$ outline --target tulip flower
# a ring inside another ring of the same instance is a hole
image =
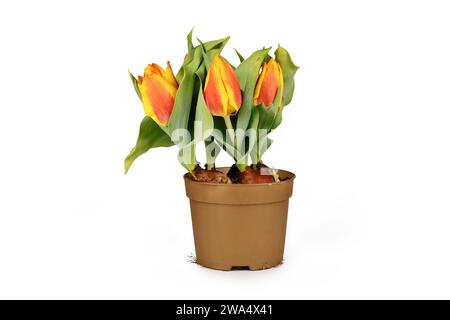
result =
[[[176,95],[178,88],[178,84],[172,70],[169,61],[165,70],[156,64],[152,64],[147,66],[144,72],[144,76],[138,76],[138,87],[141,94],[144,110],[147,115],[160,125],[167,126],[168,121],[172,113]]]
[[[273,104],[278,92],[280,87],[280,96],[283,96],[284,87],[283,76],[280,64],[274,59],[271,59],[268,63],[264,64],[261,74],[259,76],[256,86],[254,94],[254,105],[264,104],[265,107],[268,108]],[[282,99],[280,99],[278,107],[278,111],[281,109]]]
[[[242,105],[242,99],[239,82],[231,66],[220,56],[216,55],[212,61],[206,77],[204,93],[206,103],[212,115],[226,117],[236,113]]]

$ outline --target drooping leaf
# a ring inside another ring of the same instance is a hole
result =
[[[279,46],[275,52],[275,56],[277,61],[280,65],[283,73],[284,87],[283,106],[287,105],[291,102],[294,92],[295,83],[294,81],[294,77],[299,67],[295,65],[289,54],[287,50]]]
[[[270,50],[270,48],[265,49],[261,49],[256,51],[246,59],[236,68],[235,72],[240,84],[241,90],[244,92],[249,85],[251,87],[252,82],[256,83],[258,76],[258,72],[265,57]]]
[[[140,125],[139,135],[135,146],[130,152],[126,158],[124,164],[125,169],[125,173],[127,173],[130,167],[137,157],[145,153],[149,150],[153,148],[162,147],[169,147],[174,145],[170,138],[162,128],[148,116],[145,116]]]

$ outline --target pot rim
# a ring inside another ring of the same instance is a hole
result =
[[[290,176],[288,178],[282,181],[278,182],[263,183],[249,184],[239,184],[241,183],[233,184],[225,184],[206,182],[200,182],[193,180],[189,177],[190,173],[188,172],[183,175],[183,179],[191,182],[209,186],[231,187],[246,187],[244,188],[253,187],[262,187],[270,185],[280,185],[289,183],[296,178],[295,174],[289,171],[281,169],[278,170]],[[221,171],[231,168],[229,167],[219,167],[215,169]]]

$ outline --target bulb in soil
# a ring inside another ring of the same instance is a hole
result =
[[[227,175],[222,172],[215,169],[208,170],[204,169],[199,166],[198,166],[193,170],[192,175],[194,180],[200,182],[213,183],[222,184],[226,184],[231,183],[231,181]]]
[[[274,181],[273,177],[271,174],[271,169],[268,170],[269,174],[264,174],[268,167],[262,164],[258,164],[256,170],[249,166],[246,167],[245,171],[241,172],[239,170],[235,165],[232,166],[227,174],[233,183],[248,184],[273,183]]]

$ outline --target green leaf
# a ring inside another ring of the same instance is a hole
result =
[[[192,28],[187,37],[187,41],[188,53],[190,53],[194,48],[192,40],[193,32],[194,28]]]
[[[271,48],[266,48],[268,49],[263,49],[255,51],[251,56],[246,59],[236,68],[235,72],[239,82],[242,91],[246,91],[247,87],[252,87],[251,84],[254,83],[255,85],[259,74],[259,69],[260,69],[265,56],[267,55]],[[250,89],[254,90],[254,86]]]
[[[201,48],[197,47],[193,53],[193,57],[186,60],[183,64],[183,77],[179,85],[172,113],[168,125],[169,131],[172,132],[177,129],[187,129],[188,125],[194,91],[196,77],[195,73],[200,65],[202,58]]]
[[[226,137],[226,126],[223,117],[215,116],[213,116],[213,117],[215,132],[213,132],[214,139],[218,141],[221,146],[224,146],[225,141]],[[233,153],[230,153],[231,156],[233,156]],[[223,149],[228,152],[224,147]]]
[[[270,139],[267,134],[259,132],[258,131],[257,142],[254,148],[250,154],[252,159],[252,164],[257,164],[261,162],[262,162],[262,158],[263,154],[267,151],[272,144],[273,140]]]
[[[280,103],[282,98],[281,87],[279,87],[274,101],[271,106],[267,108],[262,104],[258,105],[256,109],[259,115],[258,131],[257,144],[256,150],[252,154],[252,161],[254,165],[260,162],[263,155],[273,141],[268,138],[268,134],[276,127],[280,124],[281,120],[281,114],[282,110],[278,110]]]
[[[182,166],[188,170],[190,172],[192,172],[195,168],[197,164],[197,162],[195,158],[195,143],[196,142],[192,141],[190,143],[186,144],[179,148],[178,155],[178,160]]]
[[[168,129],[172,137],[174,132],[178,129],[188,129],[191,134],[190,140],[185,137],[174,137],[179,148],[178,159],[183,166],[190,171],[194,169],[196,165],[195,154],[195,146],[197,142],[195,138],[195,129],[190,126],[196,117],[202,117],[202,122],[205,122],[206,130],[211,126],[211,122],[208,118],[202,105],[204,101],[200,101],[199,110],[193,108],[193,106],[197,107],[198,100],[203,99],[203,94],[198,98],[194,94],[201,86],[205,71],[203,64],[204,60],[202,49],[204,48],[207,54],[214,52],[220,52],[230,37],[203,43],[204,47],[200,46],[193,48],[184,62],[182,68],[182,78],[179,85],[172,114],[169,120]],[[190,34],[187,38],[189,39],[193,36]],[[200,79],[200,82],[197,78],[197,75]],[[194,132],[194,138],[191,136]]]
[[[229,40],[230,38],[230,36],[228,36],[223,38],[206,42],[204,44],[205,50],[208,52],[213,52],[213,54],[217,54],[217,52],[221,52]]]
[[[272,58],[273,57],[269,54],[267,54],[264,59],[263,63],[268,63]]]
[[[138,87],[138,83],[137,80],[132,73],[128,70],[128,73],[130,78],[132,82],[137,95],[138,95],[139,98],[142,102],[142,99],[140,91]]]
[[[177,83],[180,83],[182,80],[184,76],[184,70],[182,66],[177,73],[175,77],[177,81]]]
[[[299,67],[296,66],[290,56],[287,50],[279,46],[275,53],[276,60],[280,65],[283,73],[284,87],[283,106],[287,105],[291,102],[294,92],[295,84],[294,77]]]
[[[272,130],[274,122],[278,114],[282,111],[277,109],[280,104],[280,100],[282,99],[281,89],[281,85],[278,89],[277,94],[272,104],[272,105],[267,108],[262,104],[258,105],[257,108],[260,114],[259,129],[263,129],[268,131],[269,132]]]
[[[282,120],[282,109],[281,111],[276,114],[278,115],[276,115],[271,128],[271,131],[274,130],[281,124]]]
[[[220,148],[218,144],[214,142],[214,138],[210,137],[209,139],[205,140],[206,161],[207,168],[208,170],[212,169],[215,165],[215,161],[220,152]]]
[[[196,46],[191,52],[183,64],[182,68],[183,70],[183,77],[179,84],[179,86],[172,114],[169,120],[169,131],[172,132],[177,129],[187,129],[188,125],[195,85],[196,77],[195,73],[199,68],[203,60],[202,46]],[[214,55],[220,53],[230,37],[227,37],[222,39],[206,42],[203,45],[208,55]]]
[[[210,65],[212,60],[216,55],[221,54],[222,51],[228,41],[230,37],[227,37],[222,39],[211,41],[204,43],[199,39],[197,38],[198,41],[202,50],[202,53],[206,70],[209,70]]]
[[[262,162],[262,157],[265,152],[269,149],[273,142],[272,138],[271,140],[266,134],[265,136],[263,136],[259,142],[260,145],[259,146],[260,150],[259,151],[258,161],[256,163]],[[263,149],[264,143],[265,145],[265,149]]]
[[[182,80],[184,76],[184,69],[181,67],[175,77],[177,81],[177,83],[180,83]]]
[[[184,60],[185,62],[191,55],[191,53],[193,50],[194,49],[192,40],[193,32],[194,28],[193,27],[189,33],[188,32],[187,39],[187,47],[188,51],[187,55]],[[182,66],[177,73],[176,75],[176,79],[179,84],[182,80],[184,76],[184,70]]]
[[[137,157],[145,153],[149,150],[153,148],[162,147],[169,147],[174,145],[170,138],[159,125],[150,118],[151,117],[146,116],[142,121],[140,127],[138,138],[135,146],[130,152],[126,158],[124,164],[125,170],[125,174],[127,173],[130,167]]]
[[[249,153],[253,160],[253,154],[257,145],[258,138],[258,134],[259,112],[254,108],[252,110],[252,114],[249,123],[248,131],[247,132],[248,136],[246,140],[245,152],[243,156],[237,161],[236,165],[241,172],[244,171],[248,163],[248,157]]]
[[[203,43],[200,39],[197,38],[198,42],[200,43],[200,47],[202,51],[203,61],[203,63],[207,70],[209,70],[213,57],[208,54]]]
[[[235,155],[237,154],[237,150],[232,145],[226,144],[227,134],[227,130],[225,122],[224,123],[224,118],[219,116],[215,116],[213,117],[214,123],[214,127],[213,136],[214,138],[222,149],[226,152],[235,160]]]
[[[197,102],[196,110],[195,115],[194,136],[195,142],[199,142],[204,140],[211,136],[214,126],[214,121],[212,116],[206,104],[203,93],[203,87],[200,85]]]
[[[240,61],[241,64],[244,60],[245,60],[243,56],[239,53],[237,49],[234,49],[236,53],[237,54]]]

